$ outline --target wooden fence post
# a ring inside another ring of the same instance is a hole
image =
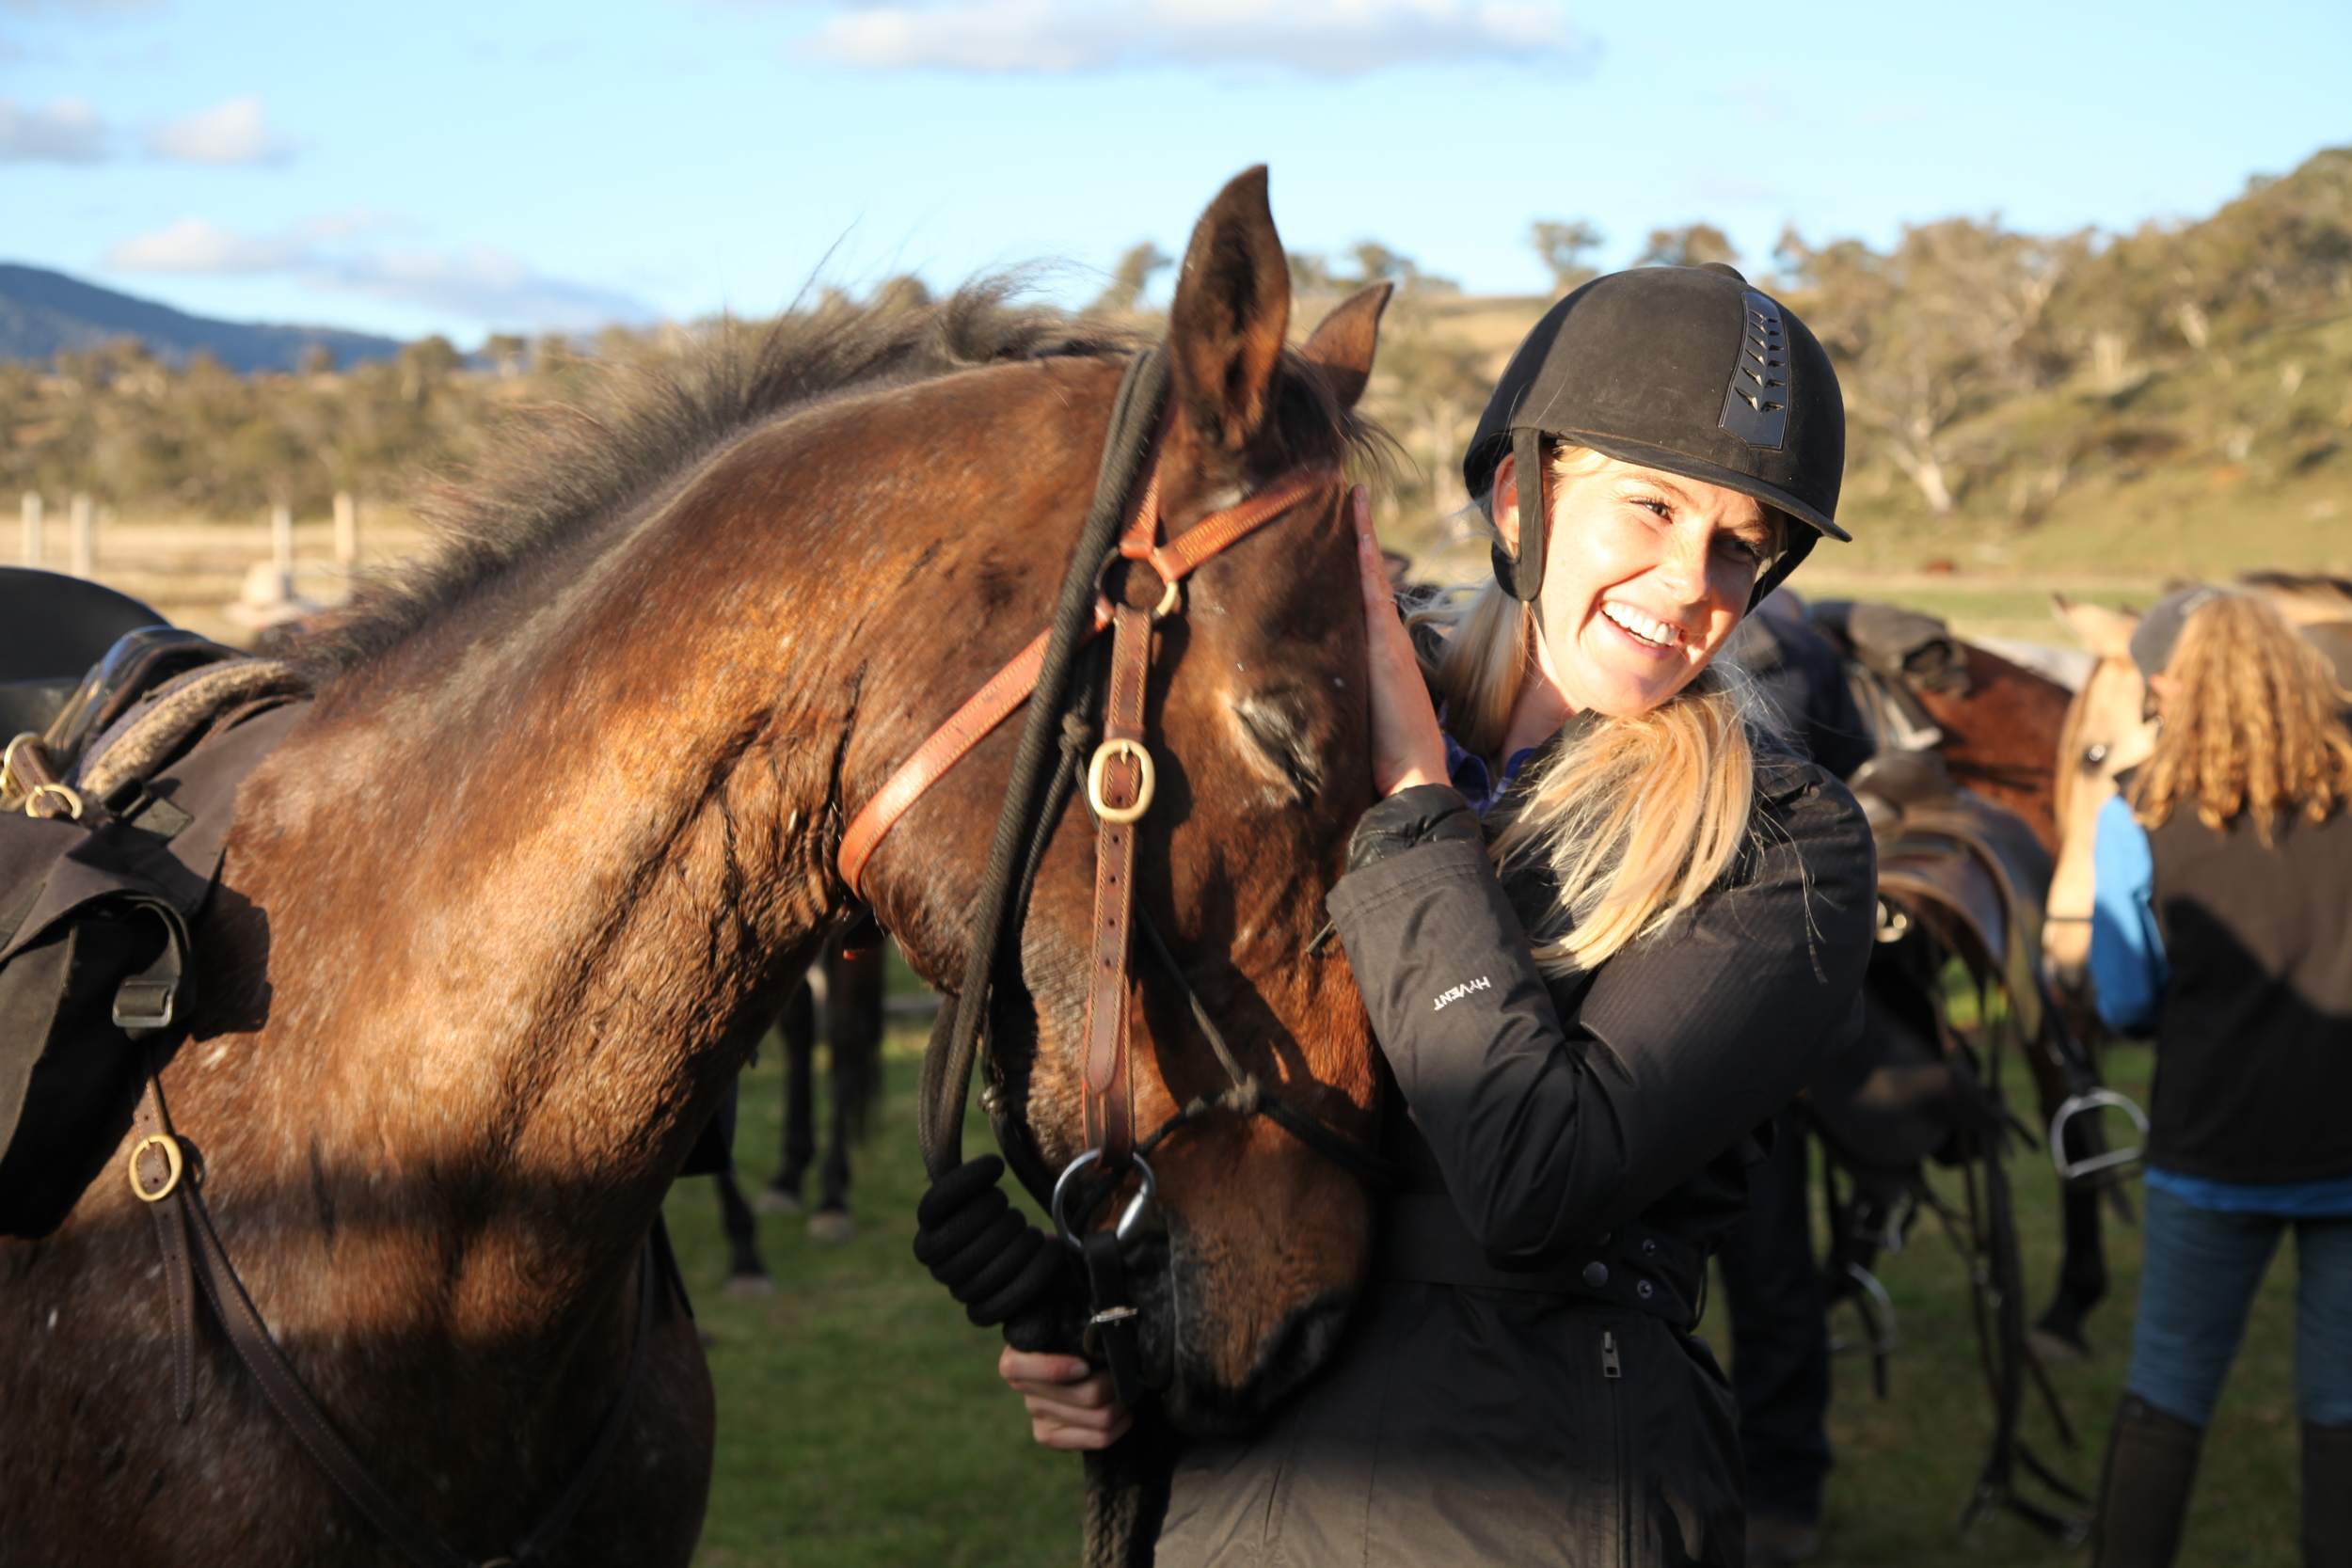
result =
[[[281,503],[273,506],[271,513],[273,564],[281,581],[285,583],[291,596],[294,572],[294,549],[292,519],[290,507]]]
[[[38,492],[28,491],[23,494],[21,505],[22,528],[22,564],[37,569],[41,566],[43,552],[43,499]]]
[[[71,569],[72,575],[87,579],[95,577],[96,546],[94,507],[90,497],[84,492],[72,496],[70,505],[72,547]]]
[[[346,573],[356,567],[358,557],[358,525],[354,499],[348,491],[337,491],[333,497],[335,533],[335,553],[338,563]]]

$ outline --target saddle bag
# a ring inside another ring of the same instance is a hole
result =
[[[210,895],[233,815],[237,786],[305,710],[300,705],[265,710],[148,778],[126,780],[101,800],[84,800],[80,818],[0,815],[0,1233],[34,1239],[56,1229],[115,1150],[131,1123],[151,1050],[167,1049],[180,1036],[189,1010],[188,930]]]

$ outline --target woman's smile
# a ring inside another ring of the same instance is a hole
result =
[[[1662,656],[1687,639],[1680,626],[1649,614],[1630,605],[1616,601],[1604,601],[1600,613],[1645,654]]]

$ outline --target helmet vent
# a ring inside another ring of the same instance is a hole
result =
[[[1785,443],[1789,378],[1787,341],[1779,306],[1766,294],[1751,290],[1742,293],[1743,318],[1740,346],[1719,424],[1752,447],[1779,451]]]

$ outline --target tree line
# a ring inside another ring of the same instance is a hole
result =
[[[1821,338],[1837,366],[1850,414],[1849,493],[1932,518],[1990,514],[2029,527],[2073,486],[2200,460],[2276,478],[2343,464],[2352,430],[2352,148],[2321,151],[2286,177],[2254,181],[2241,197],[2199,222],[2148,225],[2130,234],[2019,232],[1994,218],[1956,217],[1906,229],[1889,247],[1785,233],[1770,258],[1742,258],[1719,228],[1702,223],[1650,231],[1633,264],[1732,263],[1789,302]],[[0,363],[0,492],[85,493],[119,509],[241,517],[276,503],[315,515],[337,490],[396,502],[424,477],[461,469],[482,451],[501,413],[519,404],[579,401],[605,363],[660,361],[707,328],[668,326],[639,332],[612,328],[591,341],[494,338],[470,358],[438,337],[411,344],[394,360],[340,369],[320,356],[296,373],[235,375],[202,358],[173,370],[130,341],[35,365]],[[1390,516],[1412,543],[1437,540],[1468,501],[1452,471],[1508,343],[1546,301],[1480,301],[1375,240],[1337,254],[1291,257],[1302,325],[1353,289],[1381,279],[1398,286],[1370,404],[1398,454]],[[1606,238],[1589,220],[1535,222],[1526,238],[1562,294],[1589,279]],[[1172,259],[1147,244],[1122,256],[1089,313],[1152,326],[1145,296]],[[855,300],[828,292],[805,309],[904,309],[927,298],[919,279],[901,277]],[[1483,338],[1464,325],[1482,310],[1489,319]]]

